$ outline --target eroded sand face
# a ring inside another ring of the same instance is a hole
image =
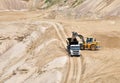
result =
[[[120,20],[102,20],[96,21],[66,20],[68,19],[57,20],[41,19],[41,17],[34,13],[30,13],[26,12],[27,13],[21,13],[20,17],[15,19],[13,18],[10,16],[17,16],[18,13],[10,13],[6,15],[3,15],[6,13],[0,14],[4,17],[1,17],[0,21],[0,77],[0,82],[11,83],[15,82],[16,83],[29,83],[34,81],[36,83],[90,83],[88,82],[95,83],[102,83],[100,82],[107,83],[119,83],[120,81],[119,79],[120,75],[120,60],[119,62],[120,56],[120,43],[119,45],[120,37],[119,35],[120,31]],[[82,51],[82,56],[80,57],[69,57],[65,49],[66,42],[65,41],[66,37],[68,36],[70,37],[72,31],[76,31],[81,34],[82,34],[87,37],[87,36],[91,36],[96,37],[98,41],[99,40],[102,47],[99,51],[93,51],[85,50],[87,51]],[[11,17],[8,20],[7,17]],[[29,17],[32,16],[31,18]]]
[[[62,76],[63,69],[60,69],[66,66],[65,65],[67,61],[67,56],[63,56],[67,54],[61,51],[65,51],[62,46],[62,42],[61,44],[59,38],[57,35],[56,31],[53,26],[47,23],[48,22],[44,23],[35,21],[31,23],[25,22],[26,21],[19,23],[14,21],[9,23],[9,24],[7,27],[7,21],[5,26],[4,24],[5,22],[1,24],[2,27],[6,27],[5,29],[1,28],[1,39],[2,37],[1,44],[1,49],[2,51],[4,46],[5,50],[2,52],[1,53],[1,58],[0,60],[1,64],[0,73],[1,79],[0,77],[0,82],[4,82],[9,83],[13,82],[13,81],[17,83],[26,82],[26,83],[34,81],[37,83],[42,82],[47,82],[46,80],[49,80],[51,76],[55,78],[54,79],[48,82],[51,83],[55,82],[56,83],[61,81],[63,74]],[[5,41],[9,41],[7,44],[9,45],[10,42],[13,44],[10,46],[4,45],[3,45]],[[23,29],[18,25],[25,27],[25,29]],[[10,25],[12,26],[10,30]],[[7,29],[8,29],[8,31],[4,30]],[[29,26],[30,24],[31,28]],[[21,29],[21,30],[19,29],[20,27]],[[14,40],[15,42],[15,43],[13,42]],[[55,60],[55,61],[52,60],[56,59]],[[50,35],[51,34],[53,35]],[[57,50],[58,49],[60,50]],[[18,79],[20,80],[17,80]]]
[[[58,13],[63,14],[64,18],[67,17],[68,17],[68,18],[72,16],[74,18],[81,18],[79,17],[88,18],[92,18],[96,19],[104,17],[105,19],[105,17],[114,16],[112,17],[116,16],[120,16],[120,1],[118,0],[97,0],[99,1],[94,0],[90,1],[92,0],[56,0],[58,1],[54,0],[0,0],[0,11],[20,11],[33,10],[37,10],[49,8],[50,10],[54,10],[60,12]],[[61,13],[62,12],[64,13]]]
[[[1,0],[0,3],[0,10],[3,11],[8,11],[13,10],[11,11],[18,10],[24,10],[28,8],[27,5],[28,4],[24,2],[26,1],[20,0]]]

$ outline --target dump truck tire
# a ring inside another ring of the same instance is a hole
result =
[[[73,57],[73,55],[70,56]]]

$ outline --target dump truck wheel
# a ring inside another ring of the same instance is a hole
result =
[[[73,55],[70,56],[73,57]]]
[[[94,51],[95,49],[96,51],[96,45],[92,44],[94,45],[91,45],[90,49]]]

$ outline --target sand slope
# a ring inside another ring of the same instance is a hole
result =
[[[86,1],[82,3],[82,4],[77,7],[75,11],[77,11],[77,14],[80,15],[86,15],[91,16],[89,15],[95,14],[99,16],[110,16],[108,15],[113,16],[120,15],[120,4],[119,6],[120,2],[119,0],[96,0],[98,1],[94,0],[86,0]]]
[[[65,10],[64,14],[68,13],[69,14],[75,13],[74,15],[77,17],[86,16],[93,17],[97,17],[112,16],[119,16],[120,14],[120,1],[118,0],[96,0],[98,1],[94,0],[68,0],[64,1],[66,0],[53,0],[49,1],[49,0],[48,1],[42,0],[26,0],[28,1],[24,0],[25,1],[21,0],[0,0],[0,10],[24,10],[22,9],[37,10],[35,9],[39,10],[45,8],[50,8],[52,10]],[[68,10],[68,9],[71,11],[70,13]]]
[[[27,9],[27,4],[21,0],[0,0],[0,10],[20,10]]]

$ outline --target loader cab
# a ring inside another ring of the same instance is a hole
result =
[[[88,38],[87,36],[86,43],[93,43],[93,42],[97,40],[91,37]]]

